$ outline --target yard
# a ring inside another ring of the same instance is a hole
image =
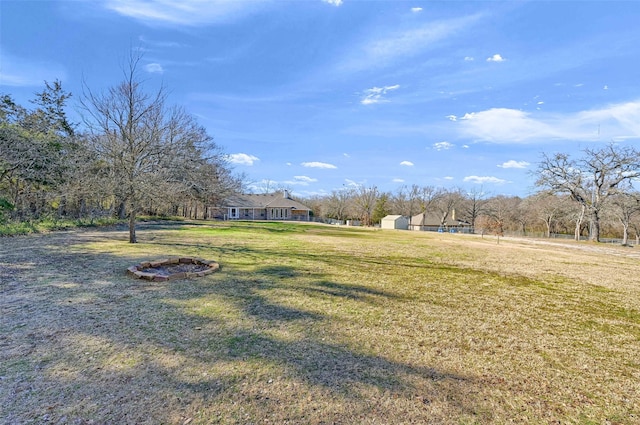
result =
[[[504,239],[457,234],[371,230],[304,224],[233,222],[147,224],[138,231],[139,244],[127,244],[127,231],[116,229],[73,231],[0,239],[0,416],[2,423],[105,424],[250,424],[543,423],[640,424],[640,252],[638,248]],[[124,272],[133,264],[172,256],[193,256],[220,262],[220,271],[201,278],[158,282],[133,279]]]

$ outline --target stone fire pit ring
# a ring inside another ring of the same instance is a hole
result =
[[[176,257],[141,263],[130,267],[126,270],[129,274],[137,278],[152,281],[165,281],[205,276],[218,270],[220,266],[217,262],[198,258],[186,257]]]

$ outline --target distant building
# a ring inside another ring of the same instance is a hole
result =
[[[454,209],[451,212],[443,222],[442,218],[439,214],[426,212],[411,217],[409,224],[409,230],[426,231],[453,232],[472,233],[473,231],[471,224],[463,220],[456,219],[456,214]]]
[[[381,229],[393,229],[408,230],[409,222],[408,218],[401,215],[388,215],[381,219]]]
[[[245,194],[234,196],[228,199],[225,206],[217,210],[216,218],[227,220],[280,220],[309,221],[311,209],[299,202],[292,199],[288,191],[284,191],[267,194]]]

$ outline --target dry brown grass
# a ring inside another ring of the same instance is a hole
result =
[[[292,424],[415,423],[557,423],[640,424],[640,281],[637,249],[587,244],[554,243],[457,235],[351,229],[309,225],[228,223],[150,227],[139,231],[140,244],[129,246],[124,230],[78,231],[0,239],[0,419],[3,423],[130,424],[288,423]],[[124,273],[131,264],[168,256],[193,256],[219,261],[222,271],[200,279],[153,283],[132,279]]]

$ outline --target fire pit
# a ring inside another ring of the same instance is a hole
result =
[[[128,273],[138,278],[153,281],[165,281],[184,278],[201,277],[214,272],[219,269],[219,263],[198,258],[182,257],[180,258],[171,258],[147,262],[143,262],[137,265],[132,266],[127,269]]]

